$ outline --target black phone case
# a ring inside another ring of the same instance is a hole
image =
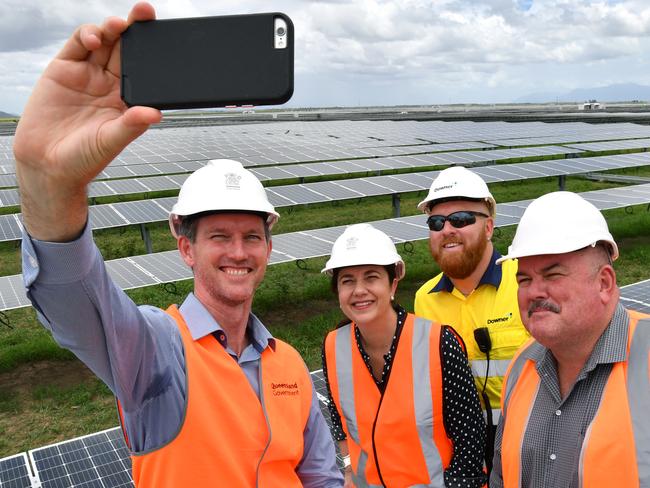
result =
[[[287,15],[279,13],[258,14],[162,20],[133,23],[123,34],[121,41],[121,97],[128,106],[141,105],[164,109],[169,109],[281,104],[289,100],[293,92],[294,36],[293,24]],[[287,48],[274,49],[274,20],[277,16],[283,18],[287,26]]]

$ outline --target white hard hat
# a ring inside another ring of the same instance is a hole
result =
[[[428,194],[426,198],[418,204],[417,208],[421,211],[426,213],[430,203],[442,200],[464,199],[479,200],[485,200],[488,205],[491,216],[495,218],[496,212],[496,203],[486,184],[480,176],[461,166],[454,166],[441,171],[432,183]]]
[[[401,279],[405,273],[404,263],[391,239],[383,232],[366,223],[348,226],[333,244],[331,255],[322,272],[332,275],[334,269],[360,265],[387,265],[396,264],[396,278]]]
[[[525,211],[518,225],[513,241],[508,250],[508,254],[497,260],[497,264],[507,259],[550,254],[563,254],[579,250],[589,246],[594,246],[600,241],[604,241],[609,245],[611,258],[615,260],[619,255],[617,246],[608,228],[606,220],[597,208],[577,194],[565,191],[559,191],[546,194],[531,202]]]
[[[246,211],[267,213],[267,223],[270,229],[280,216],[268,200],[265,190],[259,180],[239,162],[225,159],[219,160],[211,160],[203,167],[197,170],[188,177],[181,187],[178,198],[169,215],[169,223],[172,234],[177,238],[179,227],[182,217],[208,211]]]

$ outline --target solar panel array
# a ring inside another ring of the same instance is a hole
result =
[[[186,267],[176,250],[111,260],[106,262],[109,274],[122,289],[129,289],[187,279],[192,277],[190,269]],[[269,263],[274,264],[328,255],[334,241],[344,230],[346,226],[339,226],[277,235],[273,239],[273,248]],[[639,185],[587,192],[580,194],[586,199],[602,210],[650,203],[650,184]],[[372,222],[375,226],[386,233],[396,242],[422,240],[428,238],[428,230],[422,215],[405,217]],[[21,275],[0,277],[0,310],[19,308],[30,305],[25,294]],[[497,216],[495,224],[497,227],[517,224],[530,200],[497,204]]]
[[[484,151],[468,155],[456,153],[441,155],[430,155],[397,157],[386,160],[376,159],[357,161],[330,163],[314,163],[310,165],[298,165],[290,168],[274,167],[253,170],[262,181],[309,176],[335,175],[361,171],[365,172],[439,165],[473,165],[480,162],[496,161],[491,157],[501,155],[501,159],[511,159],[518,150],[505,150],[503,151]],[[520,172],[528,178],[580,173],[649,164],[650,155],[645,153],[589,158],[572,158],[568,160],[553,160],[536,163],[520,163],[526,165],[535,164],[540,168],[552,168],[546,171],[527,171],[523,166]],[[93,182],[89,187],[88,196],[93,197],[119,196],[169,190],[178,190],[187,177],[186,173],[140,178]],[[347,198],[416,190],[405,188],[377,193],[375,187],[358,183],[367,180],[371,183],[375,182],[382,186],[380,178],[387,183],[391,182],[399,187],[404,187],[404,179],[414,179],[412,174],[407,173],[393,176],[382,176],[364,179],[339,180],[331,183],[336,186],[349,187],[353,193]],[[0,207],[15,206],[19,204],[19,194],[17,189],[2,189],[0,193]],[[287,187],[273,187],[270,191],[278,195],[279,188],[291,188],[284,191],[293,194],[297,185],[287,185]],[[278,205],[290,205],[293,200],[290,196],[284,201],[280,195]],[[292,204],[339,199],[335,196],[321,200],[311,200],[307,202],[296,201]],[[368,195],[364,195],[363,188],[370,189]],[[530,148],[529,156],[538,148]],[[551,147],[551,154],[558,153]],[[507,179],[493,181],[511,181]],[[320,183],[311,183],[316,186]]]
[[[381,195],[426,190],[439,172],[430,171],[421,173],[415,173],[294,185],[277,186],[266,188],[270,201],[278,208],[289,206],[366,197],[373,195]],[[513,181],[550,176],[558,176],[650,165],[650,153],[582,158],[481,167],[472,169],[489,183]],[[90,206],[90,223],[93,229],[98,229],[165,221],[177,197],[163,198]],[[21,214],[0,215],[0,242],[21,239]]]
[[[502,146],[517,146],[639,138],[650,138],[650,127],[626,123],[607,124],[522,122],[518,123],[497,122],[387,121],[355,121],[301,122],[297,121],[266,124],[181,128],[148,131],[119,155],[112,165],[148,164],[228,158],[241,159],[253,165],[349,158],[399,154],[394,147],[424,144],[456,144],[456,149],[479,147],[494,144]],[[0,174],[5,170],[13,174],[12,137],[0,137]],[[382,147],[392,147],[387,153],[376,150]],[[454,150],[450,148],[436,150]]]
[[[471,165],[517,158],[527,158],[547,156],[566,156],[583,152],[578,149],[553,146],[482,151],[459,151],[448,153],[431,153],[415,155],[382,157],[314,163],[279,165],[256,168],[251,169],[262,181],[269,180],[323,176],[362,172],[373,172],[441,165]],[[110,166],[100,174],[90,186],[88,193],[90,197],[103,197],[162,190],[178,190],[186,176],[167,179],[167,175],[190,173],[202,167],[207,161],[198,160],[173,163],[143,164],[128,166]],[[1,174],[0,179],[0,187],[9,188],[17,186],[16,174]],[[18,201],[17,190],[2,190],[3,200],[10,202]],[[114,181],[101,182],[100,180],[120,178]],[[240,159],[244,166],[249,166],[245,161]],[[154,175],[159,178],[147,178]],[[136,178],[142,175],[146,178]]]

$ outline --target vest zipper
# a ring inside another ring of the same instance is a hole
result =
[[[270,424],[265,406],[264,397],[264,390],[262,380],[262,361],[260,357],[258,373],[258,381],[260,393],[260,401],[269,434],[267,443],[261,455],[257,465],[256,472],[256,488],[259,488],[259,473],[261,464],[264,457],[271,443],[272,435]]]

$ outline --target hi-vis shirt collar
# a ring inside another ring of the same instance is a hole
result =
[[[500,253],[495,249],[494,250],[489,265],[479,282],[477,287],[483,284],[490,284],[498,289],[502,279],[502,266],[496,264],[496,260],[501,257]],[[444,273],[441,278],[435,286],[428,292],[431,293],[445,291],[450,293],[453,291],[454,287],[452,280]]]

